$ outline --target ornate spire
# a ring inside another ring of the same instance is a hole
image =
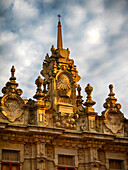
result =
[[[57,44],[57,49],[63,49],[62,41],[62,37],[61,24],[60,19],[61,15],[58,15],[59,20],[58,23],[58,31]]]
[[[5,87],[3,87],[2,92],[3,93],[5,94],[11,92],[11,93],[15,93],[19,95],[19,96],[23,93],[21,89],[17,89],[17,88],[19,84],[15,82],[17,81],[15,81],[16,79],[15,75],[14,77],[15,72],[15,68],[16,67],[12,66],[11,71],[11,76],[9,80],[11,81],[7,82]]]
[[[94,112],[94,108],[93,110],[92,106],[95,105],[96,102],[93,101],[91,96],[92,90],[93,92],[93,88],[94,87],[90,86],[90,84],[87,84],[86,89],[85,87],[85,91],[87,94],[87,98],[85,104],[84,102],[84,106],[86,106],[86,108],[85,109],[89,112]]]
[[[36,94],[32,97],[38,100],[40,100],[44,97],[44,93],[42,91],[41,86],[42,86],[44,81],[43,80],[39,75],[38,77],[35,81],[36,86],[37,84],[37,89]]]
[[[114,110],[115,109],[121,109],[121,105],[117,103],[116,104],[117,100],[114,96],[116,95],[113,93],[113,86],[111,83],[109,86],[110,92],[108,96],[109,96],[106,100],[106,101],[103,106],[105,106],[103,107],[107,109],[110,108]]]

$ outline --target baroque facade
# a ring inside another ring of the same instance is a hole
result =
[[[112,84],[109,85],[110,92],[104,104],[104,110],[100,117],[95,111],[93,107],[95,103],[92,99],[91,94],[94,88],[89,84],[85,87],[85,91],[87,94],[87,98],[85,102],[82,99],[81,92],[81,88],[77,81],[81,80],[73,60],[68,57],[70,53],[69,49],[63,49],[62,38],[61,23],[59,18],[58,25],[57,50],[52,45],[51,52],[51,57],[47,54],[43,63],[43,67],[41,74],[44,78],[42,79],[40,75],[35,82],[37,87],[36,94],[32,97],[35,99],[24,99],[21,97],[22,93],[22,89],[18,89],[18,84],[15,77],[15,69],[12,65],[11,72],[11,77],[2,90],[3,96],[0,97],[0,169],[3,170],[109,170],[115,169],[128,170],[128,121],[120,110],[121,106],[115,97]]]

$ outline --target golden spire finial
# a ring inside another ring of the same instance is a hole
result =
[[[63,48],[62,41],[62,37],[61,24],[60,19],[61,15],[59,13],[58,17],[59,21],[58,22],[58,31],[57,44],[57,49],[62,49]]]

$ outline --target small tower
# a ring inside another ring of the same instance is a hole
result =
[[[55,126],[64,127],[72,129],[76,126],[75,122],[76,104],[77,99],[76,94],[77,83],[80,79],[80,77],[77,70],[73,60],[68,57],[70,53],[69,49],[64,49],[63,46],[62,33],[61,26],[60,15],[58,15],[59,19],[58,24],[57,47],[57,49],[56,50],[52,44],[52,46],[51,50],[52,54],[49,58],[49,55],[47,54],[43,63],[43,69],[41,73],[44,77],[46,81],[47,91],[51,105],[51,109],[54,110],[54,124]]]

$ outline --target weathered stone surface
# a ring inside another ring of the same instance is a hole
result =
[[[14,163],[21,168],[19,170],[58,170],[58,167],[69,167],[74,169],[72,170],[105,170],[110,169],[110,162],[111,160],[115,161],[115,167],[117,160],[120,167],[114,169],[128,169],[128,121],[120,110],[121,109],[121,105],[117,103],[117,100],[114,96],[113,89],[113,85],[109,85],[110,91],[109,96],[104,104],[105,111],[103,111],[101,117],[96,113],[93,107],[96,102],[93,101],[91,94],[94,88],[88,83],[84,91],[87,93],[87,98],[85,102],[83,102],[80,85],[76,83],[81,80],[73,60],[68,57],[70,53],[69,49],[63,49],[61,26],[60,20],[59,18],[58,27],[58,35],[57,50],[53,45],[51,49],[52,55],[50,56],[46,54],[41,74],[44,78],[38,77],[35,82],[37,88],[34,97],[35,100],[31,99],[21,99],[22,89],[17,89],[18,84],[14,75],[15,71],[14,65],[12,68],[10,80],[2,90],[4,95],[0,98],[0,170],[2,165],[3,167],[5,162],[10,162],[10,166]],[[4,154],[14,151],[13,156],[13,160],[10,161],[7,156],[5,161]],[[20,159],[15,161],[16,157],[14,153],[20,153]],[[65,158],[59,162],[59,157]]]

